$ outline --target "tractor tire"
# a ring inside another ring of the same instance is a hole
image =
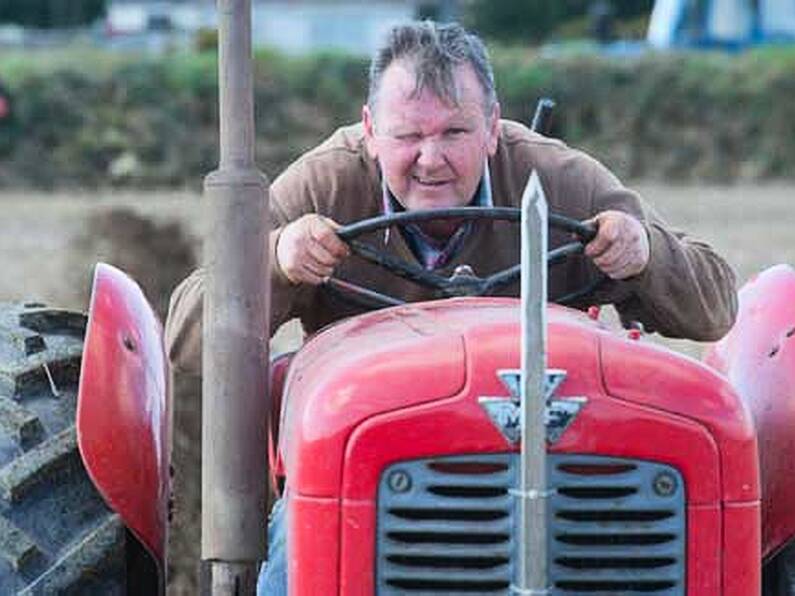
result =
[[[77,390],[86,317],[77,313],[46,308],[39,304],[0,304],[0,594],[124,594],[126,530],[119,517],[108,509],[88,477],[78,453],[75,424]]]
[[[763,588],[762,592],[763,596],[795,596],[795,542],[792,542],[778,553],[763,569]]]

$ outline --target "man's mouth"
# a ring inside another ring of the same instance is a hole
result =
[[[451,182],[448,180],[442,180],[426,179],[415,177],[414,176],[414,180],[421,185],[426,186],[430,186],[434,187],[443,186]]]

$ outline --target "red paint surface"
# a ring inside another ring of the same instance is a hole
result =
[[[757,452],[753,423],[744,405],[725,378],[702,364],[653,344],[641,342],[626,342],[615,336],[609,336],[602,339],[602,361],[604,378],[607,391],[612,396],[697,421],[707,429],[717,444],[721,455],[723,499],[727,501],[746,501],[759,499],[759,485],[757,471]],[[666,447],[664,435],[639,436],[631,440],[659,442],[661,451]]]
[[[77,414],[77,435],[80,452],[91,479],[109,506],[121,516],[124,522],[156,557],[162,568],[165,553],[167,509],[170,488],[169,469],[170,450],[167,374],[161,326],[138,286],[120,270],[101,264],[96,269],[80,381]]]
[[[795,458],[795,272],[790,266],[779,265],[765,271],[746,284],[739,293],[739,309],[738,318],[731,332],[707,354],[705,361],[726,375],[751,414],[758,438],[760,479],[761,485],[762,552],[765,557],[772,555],[795,535],[795,474],[792,469]]]
[[[719,504],[689,506],[687,512],[687,528],[689,539],[687,545],[687,595],[692,596],[716,596],[721,594],[722,586],[722,555],[723,551],[722,534],[722,509]]]
[[[760,594],[761,584],[761,543],[759,517],[760,509],[758,501],[744,503],[732,503],[724,505],[723,520],[724,533],[723,540],[723,596],[754,596]]]
[[[374,553],[374,538],[376,534],[376,523],[375,502],[371,500],[359,501],[347,499],[343,501],[341,520],[341,552],[340,583],[339,593],[348,596],[370,596],[375,594],[375,580],[373,556],[363,556],[365,549],[369,549],[369,553]]]
[[[286,377],[294,352],[279,355],[271,360],[269,370],[269,387],[271,402],[271,409],[269,422],[268,447],[270,485],[277,497],[282,495],[279,486],[279,481],[284,475],[284,466],[278,451],[279,433],[279,417],[281,410],[282,396]]]
[[[502,452],[512,450],[476,402],[478,397],[508,395],[495,373],[498,369],[519,367],[517,302],[509,299],[480,298],[451,300],[391,309],[344,322],[315,337],[295,358],[285,387],[281,442],[291,494],[327,498],[339,503],[339,583],[324,594],[371,594],[374,569],[376,487],[381,470],[395,461],[448,454]],[[548,366],[569,372],[557,396],[587,396],[589,403],[551,451],[637,458],[671,464],[683,474],[687,488],[688,516],[688,594],[721,594],[724,565],[722,535],[749,535],[755,522],[748,517],[722,516],[722,507],[754,503],[759,496],[754,429],[744,405],[727,381],[708,367],[640,341],[629,341],[624,333],[614,334],[586,315],[552,305],[548,312]],[[330,547],[325,533],[321,543],[313,540],[313,528],[331,521],[310,517],[314,512],[290,507],[298,535],[291,534],[291,560],[317,561]],[[756,579],[745,572],[730,580],[733,593],[754,593]],[[317,593],[291,586],[293,596]]]
[[[288,485],[300,486],[299,494],[314,496],[334,496],[339,494],[344,446],[352,429],[371,415],[449,396],[459,392],[464,383],[464,353],[461,338],[420,309],[408,308],[380,311],[352,319],[330,328],[308,343],[295,357],[288,376],[288,404],[282,411],[280,451],[290,475]]]
[[[290,494],[287,503],[288,508],[287,529],[289,538],[287,542],[288,588],[290,594],[298,594],[331,596],[338,594],[339,564],[339,520],[340,508],[338,499],[308,497]]]
[[[621,404],[602,396],[595,396],[583,410],[566,435],[551,449],[550,453],[585,453],[637,458],[669,464],[677,468],[683,475],[688,488],[688,503],[711,503],[719,499],[720,487],[717,452],[710,436],[698,425],[686,420],[661,416],[655,411],[631,404]],[[498,453],[512,450],[500,435],[496,435],[490,422],[480,411],[470,396],[462,396],[440,403],[413,408],[409,411],[388,413],[368,420],[355,431],[346,453],[346,466],[342,492],[343,498],[361,500],[374,498],[374,490],[382,469],[401,460],[466,453]],[[575,431],[575,427],[603,434],[598,446],[585,444],[583,433]],[[665,436],[664,450],[658,443],[637,443],[638,432],[650,436]]]

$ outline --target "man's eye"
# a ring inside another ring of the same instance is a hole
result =
[[[446,135],[449,136],[453,137],[457,136],[461,136],[467,133],[468,131],[467,129],[463,128],[451,128],[446,131]]]
[[[421,135],[418,133],[405,133],[396,135],[396,137],[399,141],[410,142],[416,142],[421,139]]]

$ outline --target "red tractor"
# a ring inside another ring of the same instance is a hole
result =
[[[218,228],[235,239],[209,245],[220,272],[209,282],[207,311],[226,310],[232,324],[205,327],[205,437],[203,557],[208,563],[207,593],[242,594],[250,590],[264,546],[266,470],[284,499],[287,512],[288,583],[291,595],[451,593],[768,595],[795,594],[794,504],[795,412],[795,271],[783,265],[765,271],[741,289],[739,318],[732,331],[700,363],[643,340],[639,330],[615,331],[599,321],[597,308],[585,313],[545,302],[547,216],[541,186],[531,177],[522,210],[522,300],[472,296],[395,306],[351,318],[314,335],[297,353],[278,357],[270,365],[270,400],[260,372],[269,365],[261,340],[267,317],[245,318],[246,309],[268,310],[261,282],[239,291],[252,278],[229,245],[256,254],[264,233],[250,223],[268,219],[244,210],[246,196],[263,196],[263,181],[250,168],[250,151],[225,150],[220,171],[207,180],[208,193],[226,196],[237,212],[218,206]],[[71,426],[85,318],[32,304],[7,307],[0,314],[0,418],[3,466],[0,470],[0,593],[78,591],[152,593],[162,590],[170,491],[168,374],[161,327],[137,285],[113,267],[97,267],[82,360],[76,430]],[[449,282],[467,294],[496,280],[462,270]],[[233,40],[246,38],[245,18],[237,36],[221,29],[222,67],[237,50]],[[244,386],[251,377],[254,391],[239,399],[230,393],[208,397],[208,386]],[[244,190],[225,194],[223,172]],[[221,300],[227,290],[244,308],[236,310]],[[359,231],[394,221],[370,221],[352,226]],[[222,138],[252,136],[222,126]],[[519,221],[517,211],[488,215]],[[265,455],[270,408],[270,459]],[[226,82],[234,89],[242,86],[233,73]],[[90,481],[82,477],[77,445]],[[571,225],[550,215],[551,225]]]
[[[709,351],[705,365],[638,338],[636,333],[612,331],[591,315],[552,304],[547,308],[548,364],[555,387],[547,402],[548,562],[551,593],[788,594],[794,589],[793,552],[795,483],[792,476],[795,369],[795,270],[779,265],[761,274],[740,291],[740,316],[731,333]],[[510,299],[464,297],[379,310],[338,324],[312,337],[300,351],[273,361],[271,387],[274,402],[282,404],[271,429],[274,484],[281,487],[288,508],[289,580],[291,594],[506,593],[519,560],[518,509],[512,493],[521,471],[516,420],[512,413],[520,351],[520,302]],[[0,471],[3,492],[2,593],[27,585],[35,593],[52,593],[82,581],[102,592],[124,575],[119,554],[125,543],[132,547],[133,581],[143,582],[140,543],[163,565],[169,491],[167,378],[160,326],[137,287],[120,272],[102,265],[97,270],[83,361],[76,430],[82,456],[95,487],[118,516],[108,514],[87,481],[64,490],[63,478],[79,474],[74,431],[57,420],[71,414],[83,319],[32,304],[4,309],[2,317],[4,466]],[[118,566],[115,578],[102,569],[103,562]],[[485,407],[488,402],[506,405],[505,411]]]

